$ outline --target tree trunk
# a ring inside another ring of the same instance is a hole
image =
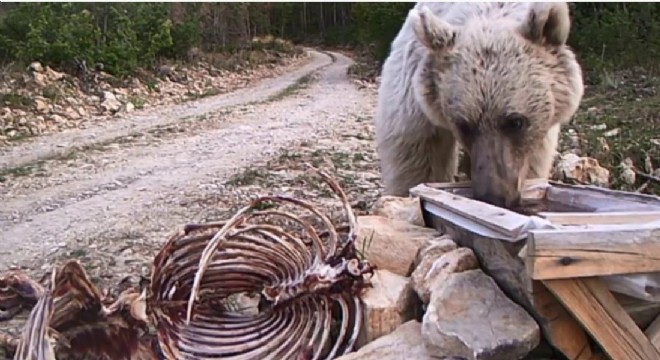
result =
[[[319,13],[319,26],[321,34],[322,35],[326,34],[325,33],[325,26],[324,17],[323,4],[321,1],[319,4],[320,15]]]

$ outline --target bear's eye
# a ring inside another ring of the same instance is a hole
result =
[[[519,132],[525,129],[529,126],[529,120],[525,116],[515,113],[517,114],[511,114],[505,117],[501,123],[501,127],[502,131],[510,134],[514,134]]]
[[[470,138],[473,134],[474,130],[473,129],[467,121],[457,121],[456,125],[459,131],[464,138]]]

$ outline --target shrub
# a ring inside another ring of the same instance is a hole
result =
[[[16,60],[29,62],[37,60],[49,65],[69,70],[73,69],[76,59],[85,60],[88,64],[103,63],[108,71],[116,75],[124,75],[132,72],[139,66],[149,66],[153,64],[158,53],[164,49],[172,46],[171,27],[166,4],[151,3],[131,4],[100,4],[108,8],[100,7],[93,4],[71,3],[23,3],[10,10],[0,25],[0,55],[7,60]]]

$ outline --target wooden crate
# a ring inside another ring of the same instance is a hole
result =
[[[472,248],[479,259],[482,267],[499,285],[507,295],[527,310],[537,320],[547,341],[571,360],[598,359],[589,342],[588,332],[612,360],[660,360],[660,304],[646,302],[611,292],[602,277],[612,275],[660,272],[660,197],[611,190],[588,186],[573,186],[541,180],[526,181],[523,193],[523,200],[545,204],[549,210],[529,216],[471,199],[472,193],[469,183],[422,184],[411,189],[411,194],[420,197],[426,225],[451,235],[459,245]]]

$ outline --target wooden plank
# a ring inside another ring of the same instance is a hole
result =
[[[594,186],[570,185],[561,184],[550,182],[551,186],[546,193],[546,199],[575,207],[588,209],[599,213],[604,212],[650,211],[660,211],[660,197],[655,196],[614,190],[601,188]]]
[[[582,327],[547,288],[539,281],[533,281],[532,288],[530,294],[534,306],[540,318],[539,324],[543,330],[544,337],[553,347],[559,351],[569,360],[590,360],[594,358],[587,334]]]
[[[636,211],[632,212],[614,212],[592,213],[570,212],[557,213],[555,212],[541,212],[537,214],[555,224],[562,225],[616,225],[625,224],[644,223],[660,221],[660,211],[647,211],[645,212]]]
[[[530,230],[527,245],[527,254],[525,258],[528,275],[537,280],[627,274],[660,271],[660,224],[650,225],[622,226],[617,228],[617,231],[597,229],[572,229]]]
[[[658,316],[645,331],[645,334],[656,349],[660,352],[660,316]]]
[[[604,282],[597,278],[547,280],[543,282],[545,285],[584,326],[587,330],[602,347],[612,360],[660,360],[660,352],[652,345],[650,341],[616,301]]]
[[[422,184],[411,189],[410,192],[413,196],[418,196],[422,200],[427,201],[437,206],[450,211],[462,217],[476,222],[492,230],[509,237],[513,238],[517,238],[526,227],[530,221],[529,216],[522,215],[509,210],[500,208],[487,203],[452,194],[445,191],[431,188]]]

